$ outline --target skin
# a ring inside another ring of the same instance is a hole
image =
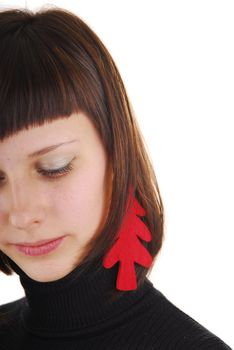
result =
[[[99,135],[90,119],[83,113],[73,114],[68,118],[61,118],[41,126],[22,131],[0,142],[0,249],[16,263],[28,276],[37,281],[43,282],[52,281],[62,278],[74,269],[79,264],[79,258],[89,240],[100,231],[104,224],[109,207],[113,172],[105,150]],[[13,243],[32,242],[60,237],[67,235],[58,248],[48,254],[37,256],[29,256],[17,250]],[[68,164],[73,159],[73,169],[69,172],[51,177],[40,172],[40,169],[58,169]],[[75,141],[59,147],[45,154],[28,158],[28,154],[52,145],[73,140]]]

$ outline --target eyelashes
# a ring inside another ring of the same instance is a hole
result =
[[[72,161],[65,166],[61,168],[55,169],[46,169],[48,170],[43,169],[39,169],[38,172],[44,176],[51,178],[56,178],[69,173],[74,169]]]
[[[48,169],[38,168],[37,171],[40,174],[44,177],[52,180],[55,179],[59,178],[70,173],[74,168],[74,167],[73,163],[76,158],[75,156],[68,164],[63,167],[56,169]],[[1,188],[3,186],[5,182],[5,178],[2,176],[0,176],[0,184]]]

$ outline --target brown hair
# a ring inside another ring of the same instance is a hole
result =
[[[154,259],[161,248],[164,228],[164,210],[156,178],[143,136],[140,131],[119,72],[110,54],[102,42],[87,24],[76,15],[66,10],[59,8],[49,8],[35,12],[19,9],[0,11],[0,141],[25,128],[42,125],[45,121],[51,121],[62,117],[66,118],[75,112],[84,112],[92,121],[100,134],[113,166],[113,186],[109,211],[104,227],[98,235],[94,236],[87,246],[81,260],[84,263],[90,264],[97,258],[103,257],[115,241],[124,213],[130,186],[133,186],[135,196],[146,211],[146,215],[142,219],[148,227],[153,237],[152,242],[142,242]],[[10,275],[13,271],[10,265],[10,261],[4,253],[0,251],[0,268],[6,275]],[[149,270],[136,264],[136,269],[138,285],[143,282]]]

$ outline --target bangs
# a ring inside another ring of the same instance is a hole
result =
[[[29,11],[22,13],[18,10],[22,17],[4,25],[0,12],[0,137],[0,141],[25,128],[41,125],[46,122],[58,118],[70,116],[72,113],[82,111],[94,117],[94,122],[98,128],[97,120],[106,113],[102,87],[97,68],[85,48],[79,40],[80,36],[77,30],[71,38],[68,32],[58,30],[58,24],[52,23],[42,14],[38,16],[33,14]]]

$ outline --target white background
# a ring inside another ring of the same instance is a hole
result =
[[[192,1],[122,0],[114,1],[106,0],[52,1],[28,1],[0,2],[0,8],[19,7],[27,7],[35,10],[46,4],[53,4],[73,11],[89,24],[100,37],[111,53],[120,71],[147,144],[154,166],[165,208],[165,238],[163,247],[149,276],[154,285],[173,303],[230,345],[234,347],[233,319],[234,309],[233,260],[234,228],[233,218],[234,174],[233,160],[234,140],[233,120],[234,116],[234,5],[233,1],[201,0]],[[17,275],[10,277],[0,274],[0,305],[24,295]]]

